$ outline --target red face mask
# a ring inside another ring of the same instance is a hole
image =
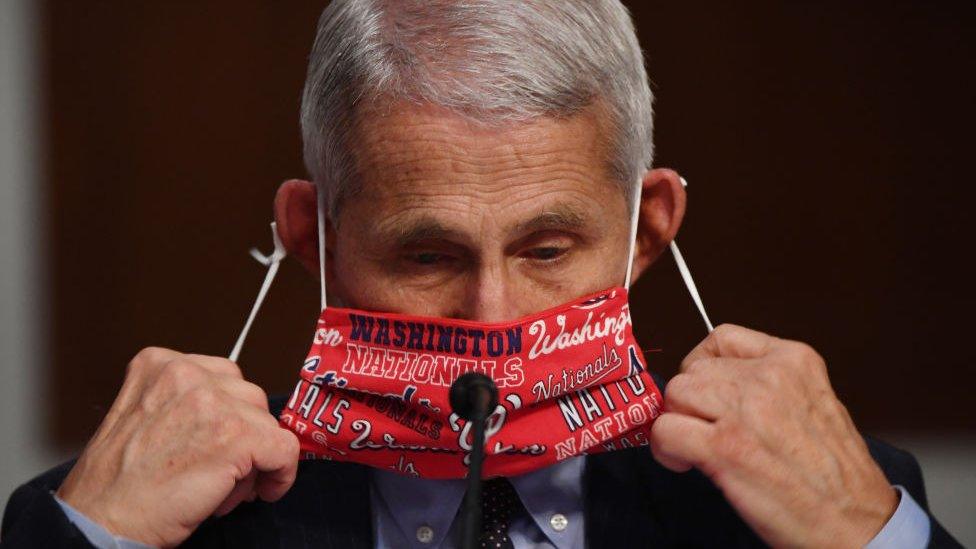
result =
[[[594,453],[647,444],[647,430],[660,412],[662,396],[647,370],[645,359],[633,336],[626,289],[614,288],[514,322],[493,324],[332,308],[324,309],[298,384],[279,420],[300,437],[303,457],[350,461],[427,478],[465,478],[472,439],[470,424],[451,412],[448,394],[452,382],[463,373],[478,371],[493,379],[499,390],[499,403],[486,423],[485,476],[510,476],[525,473],[583,453]]]
[[[323,220],[324,204],[319,204],[319,244],[322,310],[310,352],[300,372],[301,379],[280,416],[280,424],[299,435],[303,458],[349,461],[426,478],[465,478],[472,441],[470,424],[451,412],[448,389],[461,374],[477,371],[493,379],[499,390],[499,404],[487,419],[484,476],[512,476],[542,468],[573,456],[647,445],[649,428],[663,406],[662,394],[649,374],[645,359],[633,336],[627,288],[613,288],[519,320],[503,323],[486,323],[326,307]],[[272,225],[275,249],[269,257],[252,250],[253,257],[270,267],[257,299],[229,358],[236,362],[250,327],[286,253]],[[670,246],[682,277],[709,330],[711,326],[685,262],[673,241]],[[631,215],[631,244],[625,281],[630,281],[639,203],[636,199]]]

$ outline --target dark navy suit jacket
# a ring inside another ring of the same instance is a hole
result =
[[[719,491],[705,476],[694,470],[681,474],[672,473],[653,460],[646,447],[587,456],[584,477],[584,514],[588,548],[653,547],[761,547],[765,545],[738,516]],[[302,461],[294,487],[276,503],[256,502],[243,504],[225,517],[208,519],[185,543],[185,547],[371,549],[373,545],[368,468],[357,464],[325,461]],[[74,463],[69,462],[45,473],[17,489],[10,498],[3,519],[0,543],[4,547],[90,547],[82,533],[68,520],[52,496]],[[910,454],[870,438],[865,438],[871,453],[891,482],[904,487],[927,513],[928,506],[919,464]],[[932,527],[930,547],[961,547],[929,514]],[[272,413],[279,411],[284,400],[272,400]]]

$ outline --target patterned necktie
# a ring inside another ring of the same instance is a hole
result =
[[[483,515],[482,524],[482,532],[480,538],[480,547],[488,549],[512,549],[513,545],[508,533],[511,522],[524,508],[522,503],[512,485],[507,478],[494,478],[483,483],[482,504]]]

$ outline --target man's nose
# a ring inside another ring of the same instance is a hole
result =
[[[499,267],[480,268],[476,276],[472,277],[464,289],[463,302],[456,316],[464,319],[482,322],[500,322],[512,320],[519,317],[520,311],[517,296],[518,292],[514,289],[512,279]]]

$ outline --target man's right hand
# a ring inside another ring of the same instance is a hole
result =
[[[283,496],[295,480],[300,445],[295,435],[281,427],[269,412],[265,391],[244,380],[237,365],[223,358],[184,354],[160,348],[149,348],[140,352],[130,363],[122,389],[109,412],[57,493],[58,497],[115,535],[155,546],[173,546],[185,540],[208,516],[226,514],[240,503],[257,497],[271,502]]]

